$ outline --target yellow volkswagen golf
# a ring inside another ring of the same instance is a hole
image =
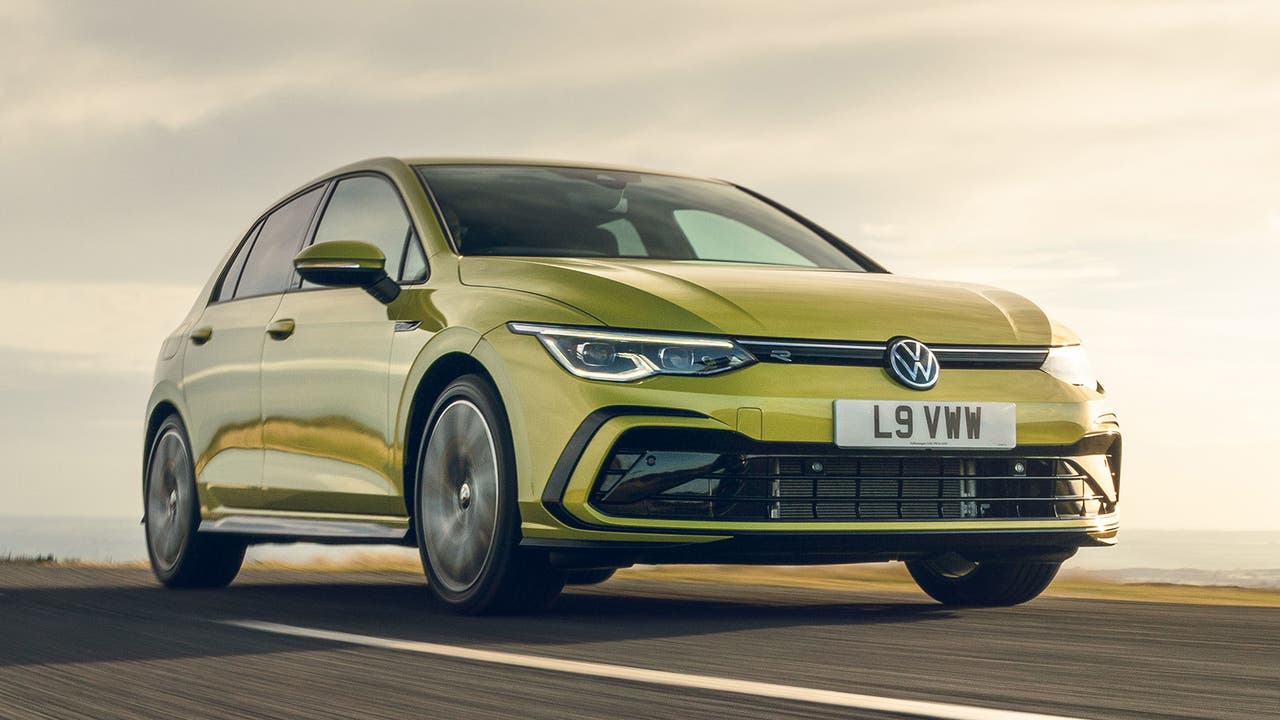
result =
[[[1077,338],[1019,295],[989,287],[898,277],[804,217],[761,195],[726,182],[620,168],[487,160],[377,159],[350,165],[302,186],[262,214],[220,262],[186,319],[163,343],[147,411],[143,489],[148,546],[154,573],[167,586],[221,586],[235,578],[248,544],[267,542],[386,543],[418,546],[433,597],[461,613],[510,612],[542,607],[568,583],[599,582],[632,563],[804,564],[903,561],[925,592],[945,604],[1009,606],[1036,597],[1080,546],[1111,545],[1116,535],[1121,443],[1118,424]]]

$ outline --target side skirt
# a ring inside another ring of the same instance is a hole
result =
[[[213,520],[202,521],[197,531],[203,533],[232,535],[245,538],[251,543],[284,542],[309,542],[327,544],[413,544],[407,518],[397,518],[372,520],[334,519],[327,517],[312,518],[300,516],[281,517],[243,514],[232,514]]]

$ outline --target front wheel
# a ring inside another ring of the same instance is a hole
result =
[[[233,539],[213,537],[197,532],[200,519],[193,461],[184,425],[177,415],[170,415],[161,424],[148,453],[144,476],[145,506],[144,517],[148,554],[154,574],[161,583],[170,588],[221,587],[230,583],[240,571],[246,549],[244,542]]]
[[[565,583],[565,574],[550,567],[546,554],[519,548],[520,520],[516,497],[517,487],[511,438],[501,400],[484,377],[469,374],[448,385],[433,407],[417,465],[415,514],[417,539],[431,593],[438,603],[459,613],[474,614],[527,611],[542,608],[558,595]]]
[[[954,552],[937,557],[907,562],[907,567],[912,577],[923,591],[936,600],[946,605],[961,606],[1011,606],[1027,602],[1041,594],[1053,580],[1061,566],[1059,562],[1002,561],[970,561]]]

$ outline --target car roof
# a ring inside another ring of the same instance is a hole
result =
[[[638,173],[700,180],[725,184],[721,180],[680,173],[614,164],[550,159],[540,159],[485,157],[472,156],[466,157],[432,157],[411,156],[407,157],[383,157],[366,159],[338,168],[312,180],[311,184],[342,174],[364,170],[384,169],[390,163],[403,164],[411,167],[420,166],[461,165],[494,165],[528,167],[563,167],[618,172]]]

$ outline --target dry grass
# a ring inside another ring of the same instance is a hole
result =
[[[857,592],[920,593],[901,563],[869,565],[805,566],[640,566],[619,571],[616,578],[642,582],[668,582],[755,585]],[[1045,594],[1056,597],[1192,604],[1271,607],[1280,607],[1280,589],[1265,589],[1167,584],[1130,584],[1080,571],[1065,571]],[[331,560],[319,557],[301,563],[284,561],[258,561],[250,568],[267,570],[304,569],[326,572],[364,571],[422,573],[417,557],[372,551]]]
[[[616,577],[643,580],[701,583],[723,583],[868,592],[920,593],[901,563],[888,564],[799,567],[712,566],[677,566],[639,567],[621,571]],[[1123,583],[1082,572],[1066,571],[1046,590],[1046,596],[1059,597],[1167,603],[1265,607],[1280,607],[1280,590],[1167,584],[1135,584]]]
[[[57,564],[58,562],[52,554],[37,555],[13,554],[7,553],[0,556],[0,564],[25,565],[46,565]]]
[[[344,553],[332,558],[318,555],[300,560],[272,559],[258,559],[249,561],[245,567],[251,570],[273,571],[288,570],[300,570],[337,573],[346,572],[397,572],[421,575],[423,571],[421,563],[417,556],[408,556],[370,551],[363,553]]]

